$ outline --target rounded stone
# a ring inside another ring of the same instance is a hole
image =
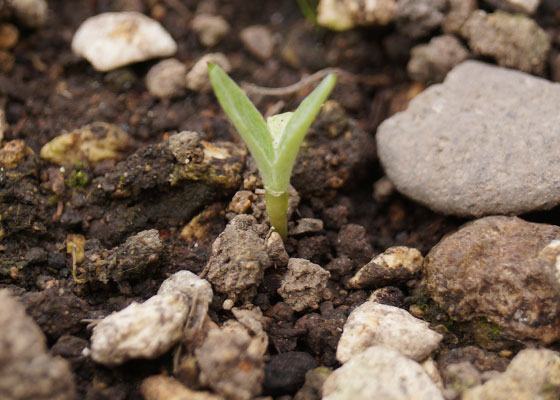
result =
[[[436,349],[442,339],[442,335],[430,329],[428,323],[414,317],[406,311],[396,307],[367,301],[352,311],[344,326],[342,335],[339,341],[336,355],[339,362],[345,363],[371,346],[381,345],[394,349],[416,361],[423,361]]]
[[[425,259],[427,289],[431,297],[456,321],[468,322],[475,328],[482,320],[497,339],[523,340],[532,339],[548,344],[560,339],[560,293],[558,289],[556,257],[551,257],[556,240],[560,238],[560,227],[544,224],[530,223],[514,217],[495,216],[480,219],[465,226],[457,232],[445,238],[432,249]]]
[[[146,85],[150,93],[154,96],[160,98],[167,98],[178,97],[184,95],[186,91],[186,84],[185,79],[187,71],[187,67],[177,59],[172,58],[161,61],[153,66],[149,71],[146,77]]]
[[[400,192],[438,212],[462,216],[476,216],[503,214],[516,215],[532,211],[551,208],[560,203],[560,162],[554,149],[560,147],[560,114],[557,106],[560,102],[560,85],[523,73],[473,61],[465,61],[451,71],[442,85],[432,86],[412,100],[407,110],[397,114],[382,123],[377,132],[378,153],[386,174]]]
[[[418,400],[443,400],[441,393],[424,370],[421,365],[393,349],[382,346],[372,346],[356,356],[332,373],[326,380],[323,386],[323,400],[354,400],[387,399]]]
[[[116,12],[112,13],[104,13],[88,18],[77,30],[72,40],[72,48],[73,52],[87,59],[97,71],[109,71],[133,63],[159,57],[167,57],[173,55],[177,50],[177,44],[170,35],[158,22],[138,12]]]
[[[270,59],[273,54],[275,44],[273,36],[266,26],[258,25],[254,25],[243,29],[240,33],[240,37],[245,47],[248,51],[259,59],[263,61]]]

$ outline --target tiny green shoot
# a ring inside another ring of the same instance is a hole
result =
[[[268,117],[266,122],[260,113],[237,84],[215,63],[209,63],[209,77],[216,96],[221,106],[246,144],[259,170],[265,188],[266,208],[271,224],[285,241],[287,234],[287,228],[288,190],[291,174],[299,148],[309,128],[319,112],[322,105],[328,97],[336,84],[336,76],[332,73],[325,77],[317,87],[304,99],[295,112],[289,112]]]
[[[311,5],[309,4],[308,0],[297,0],[297,3],[301,11],[305,18],[313,23],[313,24],[318,25],[317,18],[317,12],[315,11],[317,6],[317,1],[312,2],[315,4]]]

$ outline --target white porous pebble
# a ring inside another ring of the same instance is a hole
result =
[[[167,57],[173,55],[177,50],[177,45],[168,32],[156,21],[138,12],[116,12],[112,13],[103,13],[87,19],[77,30],[72,41],[72,50],[77,54],[87,59],[97,71],[109,71],[133,63],[159,57]]]
[[[112,314],[102,320],[94,329],[91,341],[91,356],[94,361],[109,366],[115,366],[134,358],[155,358],[166,352],[182,337],[185,320],[190,316],[188,328],[192,330],[200,327],[202,322],[205,317],[212,295],[209,283],[186,271],[180,271],[169,278],[161,285],[159,293],[143,303],[133,303],[121,311]]]
[[[208,63],[214,62],[220,66],[225,72],[229,73],[232,68],[228,58],[222,53],[211,53],[205,55],[199,59],[187,74],[186,77],[186,84],[187,88],[193,91],[207,91],[211,89],[208,73]]]
[[[404,310],[392,306],[371,302],[366,302],[352,311],[344,326],[342,335],[338,344],[337,353],[337,359],[343,364],[357,354],[372,346],[381,345],[395,349],[404,355],[418,361],[426,359],[432,351],[436,349],[442,339],[442,335],[430,329],[427,323],[414,317]]]
[[[134,358],[155,358],[169,350],[181,337],[183,324],[189,311],[189,306],[185,301],[185,297],[178,293],[154,296],[142,304],[134,302],[123,310],[112,314],[102,320],[94,329],[91,341],[91,355],[94,361],[109,366],[115,366]]]
[[[326,380],[322,387],[323,395],[322,400],[360,400],[383,399],[416,400],[443,400],[441,393],[421,366],[416,362],[404,356],[394,349],[382,346],[373,346],[358,354],[345,364],[333,372]]]

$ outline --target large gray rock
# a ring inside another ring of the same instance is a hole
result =
[[[427,289],[430,295],[454,320],[470,323],[475,333],[486,330],[490,340],[510,339],[515,340],[535,339],[547,344],[560,339],[560,292],[558,284],[556,257],[552,254],[558,254],[555,239],[560,238],[560,227],[543,224],[530,223],[514,217],[496,216],[477,220],[444,239],[434,247],[426,257],[425,262]]]
[[[549,209],[560,203],[560,162],[555,151],[560,145],[560,114],[557,109],[560,102],[560,85],[519,72],[497,67],[474,61],[466,61],[452,70],[442,85],[434,85],[416,97],[405,111],[397,114],[380,125],[377,134],[378,154],[387,174],[399,191],[438,212],[463,216],[479,216],[493,214],[518,214],[541,209]]]

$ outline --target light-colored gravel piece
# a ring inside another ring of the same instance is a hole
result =
[[[358,272],[347,282],[347,287],[352,289],[375,288],[397,283],[404,282],[413,278],[421,271],[424,260],[420,252],[416,249],[403,246],[396,246],[388,249],[381,254],[375,257],[367,264],[358,270]]]
[[[369,347],[378,345],[392,348],[404,355],[418,361],[423,361],[438,347],[443,336],[430,329],[427,322],[417,319],[404,310],[391,306],[368,301],[352,311],[344,326],[343,333],[338,344],[337,353],[337,358],[341,363],[345,363]]]
[[[540,0],[485,0],[490,4],[500,9],[511,12],[519,12],[527,14],[533,14],[537,9],[540,3]]]
[[[260,338],[254,338],[243,328],[235,326],[229,328],[215,329],[210,330],[202,345],[194,351],[200,370],[200,378],[202,383],[208,385],[216,392],[231,400],[250,400],[261,392],[261,387],[264,377],[264,352],[267,346],[263,347]]]
[[[442,27],[444,33],[449,34],[459,34],[463,25],[466,21],[472,12],[478,9],[477,0],[449,0],[449,10],[444,19]]]
[[[212,47],[218,44],[231,30],[229,23],[221,16],[201,13],[196,15],[191,22],[191,27],[198,35],[200,42],[207,47]]]
[[[185,76],[187,72],[187,68],[183,63],[176,59],[167,59],[155,64],[148,72],[146,76],[146,85],[151,95],[160,98],[167,98],[178,97],[185,94],[186,88]]]
[[[207,91],[211,90],[210,80],[208,74],[208,64],[212,62],[216,63],[218,65],[227,73],[231,72],[232,67],[227,57],[222,53],[209,53],[200,58],[189,71],[186,76],[186,87],[193,91]]]
[[[302,218],[297,221],[297,225],[289,231],[289,235],[300,235],[319,232],[323,229],[323,222],[321,219],[311,218]]]
[[[407,70],[409,77],[413,80],[431,84],[435,83],[439,83],[443,81],[447,73],[457,65],[469,58],[470,53],[455,36],[449,35],[441,35],[431,39],[429,43],[415,46],[411,51],[411,58],[407,66]]]
[[[208,305],[212,298],[209,284],[192,273],[185,271],[180,271],[166,280],[160,288],[160,292],[143,303],[134,302],[124,309],[108,316],[102,320],[95,326],[91,340],[91,356],[94,361],[109,366],[115,366],[134,358],[155,358],[166,352],[183,337],[185,323],[189,316],[189,324],[185,328],[193,330],[200,328],[205,317]]]
[[[74,35],[72,42],[72,50],[77,54],[87,59],[97,71],[109,71],[130,64],[154,58],[172,56],[177,50],[177,45],[168,32],[156,21],[138,12],[115,12],[111,13],[103,13],[89,18],[83,22]]]
[[[193,390],[187,387],[177,380],[171,377],[163,375],[154,375],[143,380],[141,387],[141,392],[145,400],[224,400],[224,397],[207,392]]]
[[[370,26],[374,25],[381,26],[387,25],[393,21],[397,4],[397,0],[321,0],[318,5],[317,12],[318,23],[323,26],[336,30],[344,30],[349,29],[356,25],[366,26]]]
[[[532,18],[519,14],[512,14],[502,11],[498,11],[489,14],[482,10],[475,10],[461,28],[461,35],[467,39],[469,47],[475,55],[480,55],[494,58],[500,66],[517,69],[522,71],[540,75],[544,73],[547,63],[549,50],[551,46],[549,36]]]
[[[318,307],[319,302],[322,300],[323,292],[330,277],[330,273],[318,265],[304,259],[294,258],[290,258],[288,264],[288,271],[283,277],[281,286],[278,290],[284,301],[293,309],[298,312],[302,311],[308,308],[314,309]]]
[[[266,61],[272,56],[274,49],[274,39],[270,31],[266,26],[258,25],[254,25],[243,29],[240,33],[240,37],[245,47],[249,52],[262,61]]]
[[[505,372],[500,374],[481,385],[468,390],[463,395],[462,400],[527,400],[531,399],[548,400],[555,400],[560,398],[560,353],[546,349],[525,349],[518,353],[510,363]]]
[[[30,28],[39,28],[45,25],[48,17],[48,5],[46,0],[8,0],[8,6],[12,8],[17,18],[21,23]]]
[[[365,400],[378,399],[413,400],[443,400],[441,393],[424,370],[421,365],[393,349],[382,346],[373,346],[360,353],[335,371],[328,377],[323,386],[323,395],[322,400]]]

